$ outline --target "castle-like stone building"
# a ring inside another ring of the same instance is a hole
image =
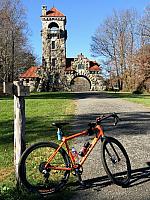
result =
[[[41,33],[42,41],[42,66],[40,69],[39,77],[41,78],[41,84],[44,78],[47,83],[47,86],[50,90],[55,88],[55,90],[60,90],[78,91],[101,90],[103,83],[101,73],[101,69],[99,65],[96,61],[92,61],[87,58],[81,53],[75,58],[66,58],[66,42],[67,38],[66,21],[66,16],[54,7],[49,10],[48,11],[46,6],[42,6],[42,13],[41,17],[42,27]],[[22,74],[22,78],[25,78],[25,74]],[[39,68],[36,70],[39,72]],[[33,72],[33,66],[32,69]],[[33,73],[32,76],[33,78]]]

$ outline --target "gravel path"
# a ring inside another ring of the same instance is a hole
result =
[[[78,131],[83,130],[87,128],[87,122],[94,121],[97,116],[108,113],[116,112],[122,120],[118,124],[116,127],[108,126],[105,128],[106,132],[105,133],[118,139],[123,145],[127,151],[131,162],[132,172],[132,177],[130,186],[127,188],[123,188],[115,185],[111,183],[107,177],[102,165],[101,160],[101,146],[99,142],[96,147],[89,157],[84,166],[84,171],[82,175],[82,179],[93,184],[90,188],[82,189],[76,185],[70,189],[72,194],[71,200],[89,200],[93,199],[95,200],[99,199],[120,200],[146,200],[150,199],[150,168],[146,165],[146,161],[150,160],[150,109],[138,104],[129,102],[118,98],[110,98],[107,94],[103,93],[78,93],[76,103],[77,104],[76,111],[76,117],[72,124],[72,129]],[[77,150],[83,145],[85,141],[89,141],[92,139],[87,136],[79,139],[75,141]]]

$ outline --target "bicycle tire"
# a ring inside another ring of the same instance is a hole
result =
[[[102,145],[102,162],[105,170],[108,176],[113,183],[120,186],[126,186],[129,184],[131,176],[131,166],[129,158],[127,153],[125,149],[121,143],[116,139],[112,137],[106,137],[103,142]],[[121,167],[121,171],[120,169],[119,167]]]
[[[46,162],[47,164],[47,160],[52,153],[59,147],[59,145],[51,142],[40,142],[35,144],[34,144],[25,150],[21,157],[18,168],[19,177],[21,182],[29,191],[34,192],[39,192],[39,193],[44,195],[56,192],[63,188],[66,184],[69,178],[70,172],[69,170],[55,170],[51,169],[48,171],[44,171],[45,172],[47,173],[43,174],[44,167]],[[58,152],[54,158],[53,157],[52,163],[49,163],[50,165],[53,164],[53,166],[70,167],[70,160],[68,155],[64,149],[60,148]],[[49,176],[48,178],[46,177]]]

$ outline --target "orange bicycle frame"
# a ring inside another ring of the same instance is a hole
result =
[[[62,142],[60,143],[58,148],[54,151],[52,155],[48,158],[47,163],[45,166],[47,168],[53,169],[56,170],[65,170],[63,171],[69,170],[69,171],[77,168],[82,166],[93,149],[100,138],[104,136],[104,133],[102,127],[100,125],[96,125],[96,127],[92,129],[97,132],[95,137],[94,137],[90,146],[87,152],[84,157],[83,156],[79,163],[80,164],[75,164],[75,161],[71,151],[70,150],[68,143],[68,141],[81,136],[87,135],[87,130],[85,131],[80,132],[72,135],[70,136],[64,137],[62,138]],[[65,144],[67,151],[67,152],[71,160],[72,166],[73,167],[65,167],[53,166],[49,166],[49,164],[56,155],[58,152]]]

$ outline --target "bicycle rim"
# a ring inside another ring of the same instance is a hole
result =
[[[103,144],[102,151],[103,151],[102,158],[103,164],[106,171],[109,177],[115,184],[123,186],[128,185],[130,180],[131,172],[131,167],[129,159],[127,154],[124,148],[121,143],[117,140],[111,137],[107,137]]]
[[[19,166],[19,174],[21,181],[26,188],[33,192],[33,191],[37,191],[42,194],[47,194],[55,192],[63,188],[67,182],[67,181],[69,177],[70,171],[66,170],[66,171],[62,170],[46,169],[45,166],[49,157],[58,147],[58,145],[54,143],[38,143],[31,146],[31,147],[26,150],[22,156]],[[48,163],[49,166],[69,167],[70,166],[69,162],[69,158],[67,154],[64,149],[61,148],[53,159],[51,163]]]

